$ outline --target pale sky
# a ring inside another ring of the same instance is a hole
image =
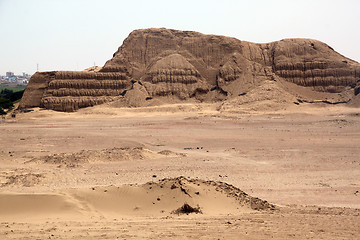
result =
[[[30,74],[36,73],[37,63],[40,71],[63,70],[82,70],[95,64],[102,67],[122,43],[132,30],[154,27],[163,27],[181,30],[190,30],[208,34],[223,35],[258,43],[270,42],[287,38],[310,38],[319,40],[328,44],[341,54],[359,62],[360,58],[360,0],[273,0],[218,0],[180,0],[176,1],[166,0],[62,0],[0,0],[0,75],[5,75],[5,72],[10,71],[20,74],[24,71]]]

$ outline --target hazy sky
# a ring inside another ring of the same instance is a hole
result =
[[[12,71],[19,75],[24,71],[31,74],[35,73],[38,62],[40,71],[55,70],[82,70],[95,64],[101,67],[113,54],[132,30],[153,27],[163,27],[184,30],[191,30],[209,34],[225,35],[248,41],[261,43],[274,41],[286,38],[312,38],[325,42],[342,54],[360,62],[360,0],[251,0],[247,1],[235,0],[190,0],[180,0],[176,1],[166,0],[129,0],[125,1],[117,0],[0,0],[0,75],[5,75],[5,71]]]

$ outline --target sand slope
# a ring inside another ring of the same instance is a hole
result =
[[[43,194],[20,194],[4,193],[0,194],[0,211],[3,217],[10,219],[35,219],[39,220],[49,218],[63,218],[68,219],[82,215],[114,217],[131,216],[168,216],[175,213],[176,210],[186,204],[192,207],[201,209],[199,214],[210,215],[231,215],[258,210],[275,210],[275,206],[259,199],[249,196],[236,187],[220,182],[196,180],[189,180],[183,177],[171,179],[165,179],[140,185],[132,185],[100,187],[94,187],[90,189],[83,189],[69,190],[56,194],[51,193]]]
[[[39,220],[43,219],[56,218],[65,218],[70,219],[75,216],[79,215],[79,210],[76,205],[64,196],[59,194],[38,194],[40,193],[32,194],[24,194],[4,193],[0,193],[0,210],[2,219],[22,221],[27,220]]]

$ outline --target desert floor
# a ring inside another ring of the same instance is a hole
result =
[[[84,109],[74,113],[62,113],[46,110],[36,109],[32,112],[19,114],[0,123],[0,239],[117,239],[268,239],[358,239],[360,234],[360,109],[325,105],[301,105],[274,112],[219,112],[214,105],[188,103],[144,108],[115,108],[105,105]],[[205,184],[206,181],[230,184],[252,196],[265,200],[276,206],[275,210],[256,210],[240,204],[225,191],[219,193],[218,188]],[[194,180],[194,184],[186,183],[188,195],[159,184],[166,178],[176,182],[179,176]],[[203,213],[178,215],[171,212],[181,206],[185,202],[199,206]]]

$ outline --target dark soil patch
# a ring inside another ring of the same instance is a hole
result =
[[[195,208],[190,206],[189,204],[185,203],[184,204],[184,205],[177,209],[172,212],[174,214],[179,214],[177,215],[183,214],[187,214],[187,215],[191,213],[197,213],[195,214],[202,213],[202,211],[200,209],[200,207],[195,207]]]

